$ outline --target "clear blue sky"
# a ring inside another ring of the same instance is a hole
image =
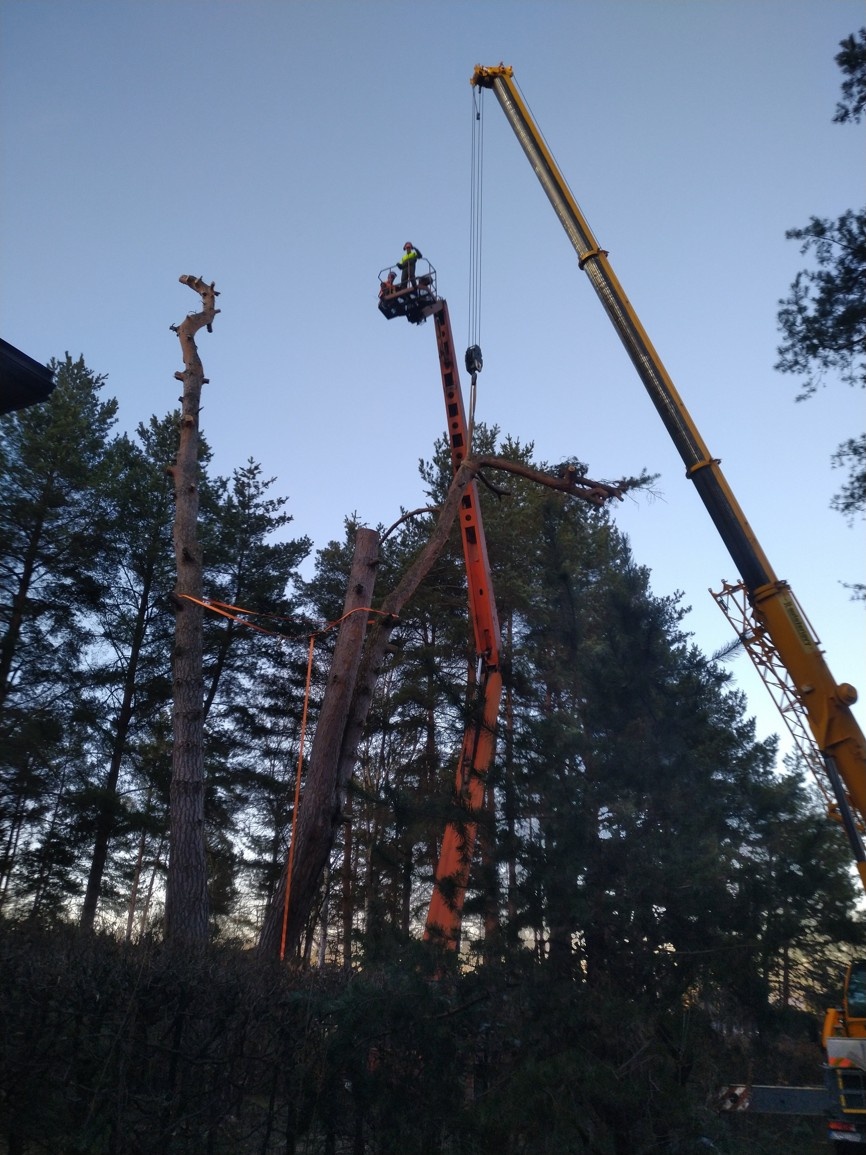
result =
[[[863,203],[864,129],[831,123],[842,77],[833,60],[840,40],[864,23],[861,0],[551,0],[547,2],[367,0],[110,1],[3,0],[0,9],[2,164],[0,211],[0,333],[36,359],[79,355],[108,381],[125,429],[177,405],[180,346],[169,328],[199,301],[177,278],[185,272],[216,280],[223,312],[198,342],[208,376],[202,419],[220,473],[256,458],[290,501],[294,533],[310,535],[318,547],[341,534],[344,514],[387,525],[421,500],[417,467],[444,425],[433,329],[385,321],[376,310],[377,273],[412,239],[436,265],[461,348],[467,338],[472,70],[475,64],[509,63],[576,196],[779,576],[788,579],[823,641],[833,674],[866,690],[863,605],[852,604],[840,583],[863,580],[863,534],[827,508],[841,478],[828,467],[834,446],[862,428],[863,395],[832,383],[812,401],[795,405],[795,381],[774,372],[777,305],[803,261],[784,230]],[[661,500],[626,502],[615,514],[660,595],[684,590],[695,641],[708,652],[727,642],[730,629],[706,591],[737,575],[492,95],[485,109],[480,419],[535,445],[537,457],[552,462],[576,455],[600,478],[647,470],[660,473]],[[770,698],[743,656],[732,666],[763,735],[780,729]]]

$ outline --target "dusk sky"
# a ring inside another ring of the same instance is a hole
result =
[[[473,66],[507,62],[614,269],[779,576],[788,580],[822,640],[833,675],[866,690],[864,604],[852,602],[843,584],[864,580],[863,522],[850,526],[828,506],[844,477],[829,466],[834,447],[863,428],[863,395],[831,378],[815,399],[796,404],[797,380],[775,372],[778,304],[805,260],[784,231],[864,203],[864,127],[831,122],[840,93],[839,42],[865,22],[861,0],[438,0],[232,0],[1,0],[0,5],[0,334],[39,361],[79,353],[119,400],[119,430],[176,407],[181,350],[170,326],[199,305],[180,274],[215,279],[222,311],[198,343],[208,378],[201,424],[223,475],[254,457],[290,502],[292,536],[309,534],[318,549],[341,534],[346,514],[387,526],[423,500],[417,466],[445,426],[433,328],[385,320],[377,311],[377,275],[410,239],[432,260],[461,350],[467,339]],[[481,345],[484,355],[476,417],[533,446],[539,461],[583,460],[595,478],[657,472],[659,496],[628,499],[613,512],[659,596],[682,590],[695,643],[709,653],[728,642],[731,629],[706,591],[738,576],[492,93],[485,98]],[[730,666],[764,737],[782,725],[768,695],[743,655]]]

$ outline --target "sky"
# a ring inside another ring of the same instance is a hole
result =
[[[842,76],[834,60],[840,41],[865,23],[859,0],[226,0],[0,0],[0,335],[39,361],[81,355],[119,402],[119,430],[177,407],[180,348],[171,328],[200,302],[177,278],[190,273],[216,282],[222,312],[197,341],[207,376],[201,426],[224,476],[253,458],[289,503],[291,536],[309,535],[317,549],[341,536],[346,515],[387,526],[424,500],[417,467],[445,427],[433,326],[385,320],[377,311],[378,274],[411,240],[435,266],[460,349],[468,343],[473,93],[469,80],[475,65],[508,64],[590,225],[780,579],[787,579],[821,640],[833,675],[866,691],[864,609],[843,586],[864,579],[863,522],[851,526],[828,506],[844,477],[829,464],[835,446],[862,430],[863,395],[831,378],[816,398],[796,404],[797,380],[775,372],[778,304],[805,260],[785,230],[862,205],[865,173],[863,127],[832,124]],[[709,654],[733,637],[709,591],[738,575],[492,93],[484,98],[480,342],[484,357],[475,417],[534,447],[538,461],[582,460],[597,479],[657,472],[657,496],[628,498],[613,513],[660,597],[681,590],[693,641]],[[762,738],[782,731],[778,713],[746,655],[729,666]]]

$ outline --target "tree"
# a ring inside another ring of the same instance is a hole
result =
[[[808,790],[801,774],[790,771],[752,786],[745,801],[750,817],[751,836],[743,838],[730,882],[751,909],[749,916],[752,928],[750,965],[772,1004],[783,1010],[806,1005],[816,1014],[822,1014],[839,964],[837,954],[845,947],[862,949],[864,924],[852,917],[857,898],[857,889],[850,867],[850,853],[845,839],[827,821],[826,804],[814,786]]]
[[[216,313],[214,285],[186,275],[179,279],[200,295],[203,307],[174,328],[179,337],[185,369],[174,376],[183,383],[179,446],[175,463],[170,468],[175,498],[174,542],[177,580],[174,592],[176,623],[173,663],[173,724],[174,736],[171,799],[171,849],[166,894],[166,937],[175,945],[204,946],[209,936],[204,801],[203,732],[204,716],[202,660],[202,559],[198,536],[199,486],[198,448],[201,390],[206,380],[194,337],[201,328],[210,328]]]
[[[207,613],[203,625],[205,807],[211,922],[224,925],[247,904],[249,880],[256,870],[245,858],[250,844],[245,831],[262,823],[259,808],[271,808],[281,776],[268,772],[278,743],[295,728],[301,712],[301,691],[287,695],[287,678],[294,678],[306,659],[306,648],[297,614],[298,567],[310,548],[309,539],[285,539],[285,531],[293,519],[286,511],[287,499],[270,493],[275,479],[263,479],[261,467],[251,458],[228,479],[219,479],[203,488],[201,527],[205,588],[209,602],[225,609],[222,613]]]
[[[812,253],[816,266],[798,272],[787,298],[779,301],[778,323],[783,336],[776,369],[803,377],[798,401],[811,396],[822,386],[827,372],[837,372],[844,383],[862,388],[866,386],[866,209],[845,211],[836,221],[812,217],[806,227],[787,230],[786,237],[800,242],[802,254]],[[841,50],[835,59],[847,76],[842,86],[844,101],[837,106],[836,123],[859,122],[863,117],[866,88],[866,28],[841,42]],[[849,518],[866,512],[866,434],[860,434],[841,443],[833,457],[834,466],[847,470],[848,479],[830,505]]]
[[[107,526],[104,482],[110,434],[118,403],[99,398],[106,380],[67,354],[63,362],[51,361],[57,383],[49,401],[0,419],[0,782],[1,898],[11,899],[17,889],[11,875],[17,872],[21,895],[28,892],[36,905],[48,896],[53,867],[62,873],[57,901],[77,889],[77,854],[85,834],[75,827],[69,801],[89,780],[88,739],[96,720],[84,697],[80,655],[91,639],[92,616],[106,599],[102,562]]]
[[[171,501],[165,465],[177,453],[178,415],[175,411],[162,420],[137,427],[138,443],[122,436],[112,447],[110,466],[110,523],[103,557],[105,581],[110,591],[94,615],[95,639],[88,657],[88,691],[100,723],[94,746],[94,760],[106,764],[96,783],[79,801],[94,838],[81,919],[83,927],[92,929],[103,889],[103,880],[113,838],[124,825],[132,831],[139,807],[121,804],[122,773],[129,788],[134,780],[135,744],[150,737],[147,728],[170,703],[170,628],[166,597],[171,584]]]

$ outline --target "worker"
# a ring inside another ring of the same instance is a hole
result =
[[[422,258],[421,250],[417,250],[411,242],[407,242],[403,247],[403,254],[398,263],[401,270],[401,279],[400,283],[401,287],[405,287],[410,280],[413,285],[415,284],[415,271],[416,261]]]
[[[385,281],[380,284],[379,296],[380,300],[394,292],[395,288],[394,281],[395,283],[396,274],[394,270],[390,270]]]

